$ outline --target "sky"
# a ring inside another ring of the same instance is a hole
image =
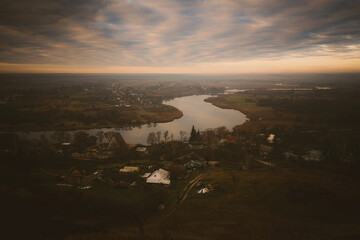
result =
[[[30,0],[0,0],[0,72],[43,73],[196,73],[204,74],[245,73],[337,73],[360,72],[360,0],[303,0],[299,1],[279,0]]]

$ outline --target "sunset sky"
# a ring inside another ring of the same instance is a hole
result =
[[[278,0],[49,0],[0,0],[0,72],[46,72],[89,73],[319,73],[360,72],[360,0],[304,0],[300,1]]]

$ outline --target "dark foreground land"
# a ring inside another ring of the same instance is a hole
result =
[[[198,188],[192,189],[184,202],[171,214],[164,219],[160,219],[161,212],[157,207],[164,202],[169,206],[176,201],[178,192],[184,186],[179,183],[167,189],[154,186],[147,186],[134,189],[120,189],[113,186],[96,186],[92,189],[82,190],[72,187],[59,187],[56,180],[37,171],[29,171],[25,173],[2,171],[1,188],[3,225],[3,235],[10,239],[103,239],[277,239],[358,239],[360,235],[359,227],[360,223],[359,207],[360,195],[360,179],[358,175],[360,168],[359,164],[287,163],[281,162],[272,167],[255,166],[247,172],[234,166],[219,169],[201,180],[206,185],[210,184],[214,186],[214,190],[206,194],[195,193]]]
[[[336,82],[323,84],[322,89],[306,83],[302,90],[274,90],[272,85],[260,88],[258,83],[252,90],[229,95],[222,95],[206,100],[219,107],[236,109],[245,113],[251,121],[230,130],[221,127],[200,132],[188,130],[188,141],[175,141],[163,133],[151,139],[147,155],[136,153],[136,146],[129,146],[108,152],[105,141],[100,143],[88,140],[92,137],[82,133],[68,146],[62,146],[60,142],[53,143],[45,139],[30,141],[11,134],[1,134],[0,169],[0,182],[2,225],[4,239],[234,239],[360,239],[360,102],[359,98],[360,90],[357,81],[342,83]],[[141,175],[159,168],[167,169],[171,175],[171,186],[147,184]],[[97,178],[77,184],[69,181],[69,172],[76,168],[79,179],[91,172],[102,172]],[[170,83],[173,94],[191,94],[204,88],[195,85],[191,88],[180,85],[175,87]],[[163,89],[157,84],[148,86],[159,99],[170,97],[168,91]],[[99,152],[108,157],[83,160],[76,157],[87,152]],[[139,172],[119,174],[119,169],[125,166],[139,167]],[[211,191],[203,195],[196,192],[206,187]],[[267,140],[270,134],[276,135],[273,141]],[[191,160],[200,166],[188,166]],[[234,87],[242,84],[229,81]],[[134,85],[130,91],[140,91]],[[88,96],[84,93],[84,101],[89,101]],[[309,152],[317,153],[313,157]]]

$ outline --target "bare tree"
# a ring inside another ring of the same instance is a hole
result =
[[[99,140],[100,144],[104,143],[103,142],[104,136],[104,132],[102,131],[98,131],[96,134]]]
[[[214,158],[215,150],[217,146],[217,143],[218,139],[214,130],[210,129],[208,129],[208,131],[207,129],[205,133],[206,135],[206,140],[210,149],[210,154],[212,159]]]
[[[71,140],[70,139],[70,135],[64,131],[55,131],[52,137],[56,140],[59,145],[64,142],[67,141]]]
[[[39,144],[40,142],[40,145],[44,147],[45,145],[46,147],[49,146],[49,142],[47,138],[43,133],[40,137]]]
[[[159,131],[156,133],[157,137],[157,143],[159,144],[161,140],[161,132]]]
[[[147,139],[147,143],[152,145],[156,143],[157,140],[156,135],[154,132],[152,132],[150,133],[149,134]]]
[[[186,132],[181,130],[179,133],[180,137],[181,142],[182,141],[185,140],[184,138],[186,134]]]
[[[216,131],[220,138],[224,138],[225,136],[228,132],[228,129],[224,126],[220,126],[222,127],[218,127],[216,130]]]
[[[235,138],[235,142],[238,143],[242,142],[241,141],[242,133],[240,130],[241,129],[235,128],[233,130]]]
[[[207,130],[206,132],[207,140],[208,144],[212,150],[214,150],[216,146],[218,138],[217,137],[214,131],[212,130]]]
[[[165,143],[166,143],[169,138],[169,132],[167,129],[163,134]]]

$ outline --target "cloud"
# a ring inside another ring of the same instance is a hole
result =
[[[195,1],[185,0],[157,0],[151,1],[129,0],[31,0],[2,0],[0,4],[0,62],[8,64],[43,64],[77,66],[84,68],[98,67],[135,66],[185,68],[206,63],[253,61],[257,59],[276,60],[290,58],[325,57],[348,59],[360,59],[360,2],[351,0],[311,0],[297,1],[275,0],[199,0]]]

